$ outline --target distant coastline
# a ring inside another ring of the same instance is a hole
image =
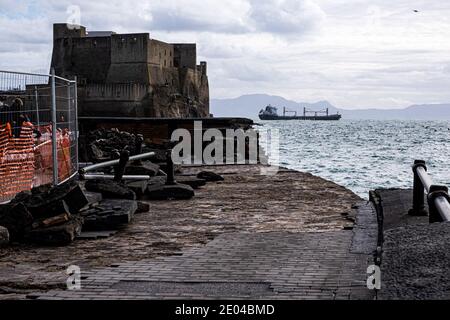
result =
[[[361,119],[384,120],[450,120],[450,103],[446,104],[430,104],[414,105],[401,109],[380,109],[376,108],[351,110],[343,108],[337,108],[327,101],[321,101],[314,103],[295,102],[282,97],[263,94],[254,94],[250,95],[244,95],[237,98],[229,99],[211,99],[210,108],[212,114],[217,117],[244,117],[256,119],[259,111],[268,104],[280,107],[285,107],[291,110],[301,110],[305,107],[313,109],[318,109],[329,108],[330,112],[334,113],[338,112],[342,115],[342,119]]]

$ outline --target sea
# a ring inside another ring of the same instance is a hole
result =
[[[299,120],[277,121],[266,121],[256,120],[261,130],[271,129],[272,140],[277,131],[279,138],[279,157],[270,157],[271,163],[292,169],[310,173],[332,181],[348,188],[363,198],[368,199],[369,190],[380,188],[412,188],[413,178],[411,167],[415,159],[425,160],[433,183],[450,186],[450,121],[438,121],[358,120],[348,120],[342,119],[338,121],[303,121]]]

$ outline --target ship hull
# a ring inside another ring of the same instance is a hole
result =
[[[288,116],[268,115],[260,114],[259,116],[260,120],[304,120],[325,121],[334,121],[342,119],[340,114],[324,116]]]

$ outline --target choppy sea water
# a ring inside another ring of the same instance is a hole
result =
[[[264,129],[278,129],[280,140],[280,149],[279,164],[285,167],[311,173],[335,182],[348,188],[363,198],[368,198],[368,191],[377,188],[398,188],[412,187],[412,176],[411,166],[415,159],[421,159],[427,162],[428,171],[434,183],[450,186],[450,121],[403,121],[351,120],[329,121],[303,121],[299,120],[283,121],[258,121]]]

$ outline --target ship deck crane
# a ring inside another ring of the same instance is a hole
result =
[[[283,116],[285,116],[287,112],[288,113],[294,113],[294,116],[297,116],[297,111],[295,111],[287,110],[286,107],[283,107]]]

